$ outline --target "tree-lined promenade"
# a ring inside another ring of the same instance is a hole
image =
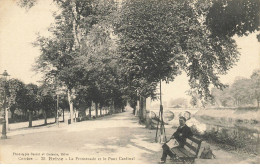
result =
[[[48,126],[48,128],[44,127],[27,128],[9,132],[10,136],[8,140],[0,140],[1,149],[0,150],[1,156],[0,163],[17,163],[21,164],[42,163],[50,163],[54,164],[58,163],[62,164],[77,163],[85,164],[96,163],[103,164],[101,163],[111,164],[115,163],[130,164],[158,164],[162,151],[161,144],[154,142],[155,130],[148,130],[142,125],[138,124],[139,120],[132,113],[131,108],[125,112],[111,115],[93,120],[76,123],[72,125],[67,125],[63,122],[60,127],[53,125]],[[200,164],[215,164],[224,163],[228,164],[249,163],[259,163],[259,159],[254,155],[246,156],[233,152],[227,152],[211,144],[211,147],[217,157],[216,159],[196,159],[195,163]],[[167,138],[177,129],[166,126]],[[202,147],[206,144],[204,141]],[[167,163],[171,163],[170,159]]]
[[[39,48],[41,53],[35,64],[34,69],[45,76],[39,86],[32,84],[25,85],[21,81],[14,79],[10,80],[8,91],[8,104],[11,112],[18,108],[27,120],[32,120],[32,114],[41,110],[46,117],[50,114],[55,114],[59,107],[63,110],[69,108],[72,119],[77,109],[80,117],[86,117],[87,108],[91,118],[91,112],[94,106],[96,114],[104,108],[111,113],[122,112],[128,101],[142,122],[146,119],[145,104],[145,99],[149,97],[157,99],[157,86],[160,81],[172,81],[183,72],[187,73],[191,90],[191,95],[195,95],[205,102],[213,97],[209,87],[213,86],[219,89],[223,89],[227,86],[220,82],[219,75],[226,74],[235,64],[240,59],[234,36],[244,36],[259,30],[259,12],[260,2],[256,0],[200,0],[196,1],[190,0],[125,0],[121,1],[111,0],[53,0],[53,4],[56,5],[57,11],[53,14],[55,21],[49,29],[50,36],[39,35],[33,45]],[[20,0],[18,5],[29,10],[38,1],[32,0]],[[136,110],[138,104],[140,109]]]
[[[48,119],[57,117],[57,108],[60,121],[64,121],[64,114],[66,114],[69,109],[69,105],[65,89],[57,91],[50,89],[51,85],[44,85],[38,86],[34,84],[26,84],[17,79],[11,79],[6,82],[1,77],[0,82],[2,86],[6,85],[5,89],[6,89],[8,111],[10,111],[9,119],[9,123],[12,123],[29,121],[29,127],[35,126],[34,125],[33,121],[43,119],[42,124],[46,125],[49,123],[53,123],[53,121],[48,121]],[[260,91],[260,75],[259,70],[255,70],[250,78],[237,78],[234,83],[221,90],[215,88],[211,89],[213,98],[207,104],[207,106],[220,107],[238,107],[249,106],[259,108],[260,96],[259,97]],[[74,99],[74,113],[78,113],[73,115],[73,121],[80,121],[88,119],[92,119],[106,114],[113,114],[112,108],[108,107],[103,107],[95,108],[95,105],[90,106],[84,105],[81,109],[79,103],[81,103],[79,96]],[[178,99],[172,100],[170,105],[173,107],[188,107],[187,99]],[[198,94],[191,99],[190,104],[192,106],[199,107],[199,101]],[[85,116],[78,114],[80,110],[85,112]],[[65,120],[67,124],[70,117]],[[117,110],[117,112],[121,112],[125,110]],[[3,108],[3,103],[1,103],[1,108]],[[3,94],[1,94],[2,98],[4,99]]]

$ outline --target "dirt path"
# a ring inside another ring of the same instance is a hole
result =
[[[59,127],[55,126],[39,127],[10,132],[7,140],[0,140],[1,163],[119,163],[150,164],[155,164],[159,162],[162,153],[161,144],[154,142],[155,130],[151,130],[145,129],[143,125],[138,125],[138,118],[133,116],[129,110],[128,112],[116,114],[100,118],[93,120],[76,123],[72,125],[61,124]],[[252,163],[247,158],[242,159],[238,158],[235,154],[231,154],[213,147],[213,149],[218,159],[210,160],[205,160],[197,159],[195,163]],[[170,128],[166,129],[167,136],[170,136],[175,129]]]

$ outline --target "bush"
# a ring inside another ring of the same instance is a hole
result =
[[[224,129],[224,128],[218,131],[207,131],[202,133],[197,130],[196,126],[192,126],[191,129],[194,135],[195,135],[210,143],[213,143],[218,145],[222,148],[228,150],[232,150],[241,151],[249,153],[257,154],[257,145],[259,145],[257,138],[253,136],[250,132],[243,131],[239,131],[236,133],[232,133],[232,131],[228,129]]]

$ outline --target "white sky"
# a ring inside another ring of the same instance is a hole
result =
[[[51,11],[55,8],[50,5],[53,1],[40,0],[37,5],[32,8],[27,12],[16,5],[15,0],[0,0],[0,74],[5,70],[11,75],[11,78],[17,78],[26,83],[36,83],[37,80],[40,80],[40,76],[35,74],[35,72],[31,70],[35,60],[40,53],[37,48],[32,47],[31,43],[35,41],[37,31],[44,35],[44,34],[48,34],[47,28],[53,21],[52,15]],[[229,71],[228,75],[220,77],[223,83],[232,83],[237,76],[250,77],[254,69],[260,68],[260,47],[255,34],[241,38],[236,38],[237,43],[241,53],[240,59],[236,66]],[[168,100],[180,97],[187,97],[184,92],[189,89],[188,80],[185,74],[176,78],[176,79],[173,83],[167,84],[163,83],[162,87],[163,89],[163,100]]]

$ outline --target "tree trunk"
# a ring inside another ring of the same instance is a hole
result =
[[[146,98],[142,96],[140,96],[139,110],[139,114],[138,115],[141,122],[144,122],[146,118]]]
[[[95,102],[95,106],[96,118],[98,117],[98,104],[99,103]]]
[[[89,119],[91,119],[91,112],[92,102],[90,102],[89,109]]]
[[[75,41],[74,41],[76,48],[79,48],[80,50],[80,33],[78,33],[78,22],[77,24],[78,18],[78,14],[76,10],[76,4],[71,5],[75,7],[72,8],[72,13],[71,13],[72,15],[71,16],[73,20],[73,34]]]
[[[147,116],[146,105],[146,98],[145,97],[141,97],[143,98],[143,106],[142,104],[143,110],[142,108],[143,113],[143,117],[145,120]]]
[[[63,115],[63,122],[65,122],[64,109],[62,109]]]
[[[102,116],[102,105],[100,103],[100,116]]]
[[[144,97],[140,96],[139,110],[139,115],[138,115],[140,120],[142,121],[143,119],[143,98]]]
[[[68,94],[67,92],[68,96],[68,100],[70,109],[70,113],[71,125],[73,122],[73,118],[74,114],[73,107],[73,102],[71,98],[71,90],[68,89]]]
[[[149,112],[149,115],[146,115],[146,128],[151,129],[153,128],[152,123],[152,122],[151,118],[152,120],[151,116],[151,112]]]
[[[23,118],[26,122],[27,120],[27,115],[28,115],[26,110],[23,114]]]
[[[74,114],[73,120],[74,118],[74,122],[77,122],[78,112],[76,108]]]
[[[86,104],[82,104],[81,106],[80,104],[78,116],[81,117],[86,117],[86,111],[87,105]]]
[[[113,114],[114,112],[114,101],[113,98],[110,106],[110,114]]]
[[[136,111],[136,105],[133,109],[133,115],[135,115]]]
[[[137,101],[135,113],[135,116],[138,116],[139,110],[139,108],[140,104],[139,106],[140,102],[138,99]]]
[[[115,113],[119,113],[120,110],[118,106],[114,104],[114,111]]]
[[[32,111],[29,111],[29,127],[32,127]]]
[[[57,124],[58,119],[57,118],[58,114],[57,116],[57,111],[54,111],[55,124],[56,122]]]
[[[44,125],[47,125],[47,113],[44,109]]]
[[[11,115],[11,119],[14,119],[14,111],[16,110],[11,107],[10,109]],[[11,110],[11,108],[12,108],[12,109]]]

